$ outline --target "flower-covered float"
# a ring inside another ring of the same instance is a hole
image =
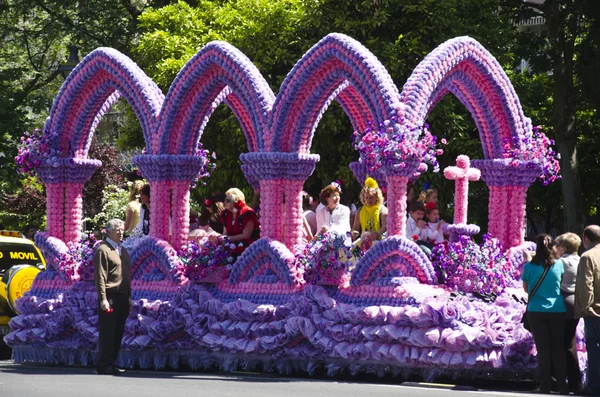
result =
[[[523,222],[527,187],[539,177],[550,180],[557,176],[555,157],[545,136],[535,130],[523,113],[511,83],[495,59],[475,40],[462,36],[442,44],[421,62],[400,93],[382,64],[363,45],[342,34],[327,35],[297,62],[275,96],[260,73],[244,54],[225,42],[212,42],[200,50],[181,70],[166,96],[129,58],[112,49],[100,48],[87,55],[66,80],[51,109],[36,156],[28,160],[26,150],[19,159],[36,172],[47,188],[47,229],[35,237],[52,264],[35,279],[31,291],[16,303],[20,314],[11,321],[12,332],[6,337],[16,361],[92,365],[97,355],[97,298],[90,278],[89,241],[80,249],[82,187],[100,163],[87,158],[91,137],[101,117],[120,95],[126,99],[140,120],[146,144],[145,153],[132,159],[152,187],[150,236],[131,249],[134,305],[128,320],[118,364],[127,367],[157,368],[185,366],[195,368],[215,366],[283,372],[325,370],[331,375],[341,371],[423,375],[429,379],[444,373],[502,377],[530,374],[535,366],[535,349],[532,338],[519,322],[525,307],[518,277],[525,247]],[[387,237],[362,255],[340,241],[301,249],[301,191],[320,156],[310,153],[312,137],[320,118],[334,99],[340,103],[356,129],[355,144],[362,158],[351,166],[361,183],[369,173],[387,190]],[[231,247],[226,239],[188,242],[190,185],[207,171],[207,155],[197,146],[210,115],[224,101],[242,124],[249,151],[241,155],[242,169],[250,183],[261,192],[261,237],[233,262],[227,255]],[[447,177],[456,181],[455,214],[450,245],[435,250],[431,260],[405,235],[407,182],[426,170],[426,163],[436,166],[435,138],[423,126],[428,112],[449,91],[469,109],[479,130],[485,158],[472,161],[460,156],[456,166],[444,170]],[[481,177],[490,188],[489,235],[481,247],[468,238],[480,230],[466,221],[468,182]]]

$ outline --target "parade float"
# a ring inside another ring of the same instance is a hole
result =
[[[140,121],[145,141],[145,153],[132,159],[152,188],[150,236],[132,248],[133,306],[126,327],[118,365],[130,368],[210,368],[316,373],[358,372],[409,376],[416,373],[430,380],[441,374],[503,378],[531,375],[535,366],[535,348],[531,334],[519,323],[526,306],[519,278],[524,249],[533,248],[524,241],[526,189],[538,178],[551,183],[557,176],[557,163],[546,136],[533,129],[505,72],[491,54],[469,36],[446,41],[421,61],[400,92],[379,60],[358,42],[342,34],[329,34],[309,50],[289,73],[276,96],[253,63],[233,45],[215,41],[202,48],[180,71],[166,95],[128,58],[114,49],[100,48],[88,54],[68,77],[53,104],[33,168],[47,189],[47,231],[36,234],[36,243],[47,256],[48,268],[37,276],[30,291],[16,303],[20,314],[11,321],[12,332],[5,338],[17,363],[27,362],[94,365],[97,355],[97,298],[93,285],[92,244],[82,240],[82,188],[101,163],[87,156],[94,130],[102,116],[120,96],[128,102]],[[360,161],[350,165],[360,183],[371,174],[387,193],[387,237],[349,264],[340,260],[342,248],[319,240],[326,248],[298,249],[302,231],[301,191],[320,157],[310,152],[313,135],[323,113],[335,99],[351,120]],[[207,155],[197,148],[211,113],[224,102],[240,121],[249,150],[241,155],[242,169],[251,186],[260,191],[261,237],[233,261],[228,254],[228,242],[223,239],[188,242],[190,184],[206,173]],[[448,93],[454,94],[470,112],[479,131],[485,159],[472,160],[460,155],[455,166],[443,172],[456,183],[454,223],[449,226],[450,244],[428,258],[405,233],[407,182],[426,170],[426,162],[435,166],[436,140],[424,126],[429,111]],[[482,178],[489,188],[489,233],[480,245],[470,238],[480,230],[467,221],[468,182]],[[584,345],[579,341],[581,364],[585,367]]]

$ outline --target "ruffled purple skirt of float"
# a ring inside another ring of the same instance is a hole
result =
[[[186,366],[196,369],[217,366],[227,370],[252,368],[283,373],[299,370],[311,373],[322,367],[331,375],[345,370],[355,372],[405,374],[419,373],[430,379],[443,373],[460,374],[473,377],[491,373],[530,376],[535,368],[535,349],[531,335],[521,327],[520,320],[525,307],[511,296],[520,293],[518,289],[509,289],[491,304],[461,296],[452,296],[444,287],[406,283],[401,291],[414,297],[412,303],[400,306],[344,304],[343,290],[334,297],[332,291],[319,286],[307,286],[303,292],[288,296],[286,302],[278,305],[253,303],[242,299],[221,300],[215,297],[215,287],[209,288],[191,283],[181,287],[170,301],[140,299],[135,301],[127,321],[119,362],[124,367],[158,368]],[[97,339],[97,298],[92,284],[81,281],[53,299],[41,299],[28,295],[19,300],[20,315],[11,320],[12,332],[4,339],[13,348],[15,362],[36,362],[92,365],[96,361]],[[583,352],[582,333],[578,331],[579,351]],[[580,353],[581,363],[585,367],[585,355]]]

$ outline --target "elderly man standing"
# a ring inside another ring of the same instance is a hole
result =
[[[94,282],[98,294],[99,316],[99,356],[97,373],[105,375],[119,375],[123,370],[119,369],[116,365],[126,322],[130,309],[131,295],[131,263],[129,254],[121,245],[124,229],[124,222],[119,219],[113,219],[108,222],[106,228],[107,238],[99,244],[94,255]]]
[[[587,379],[586,393],[591,394],[600,395],[600,243],[600,226],[592,225],[585,228],[583,235],[583,242],[584,246],[587,250],[581,257],[578,267],[575,294],[575,316],[584,318],[586,346],[588,358]]]

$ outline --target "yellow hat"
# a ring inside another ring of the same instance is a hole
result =
[[[364,186],[369,188],[372,189],[378,189],[379,187],[377,183],[373,178],[369,177],[365,180],[365,182]]]

